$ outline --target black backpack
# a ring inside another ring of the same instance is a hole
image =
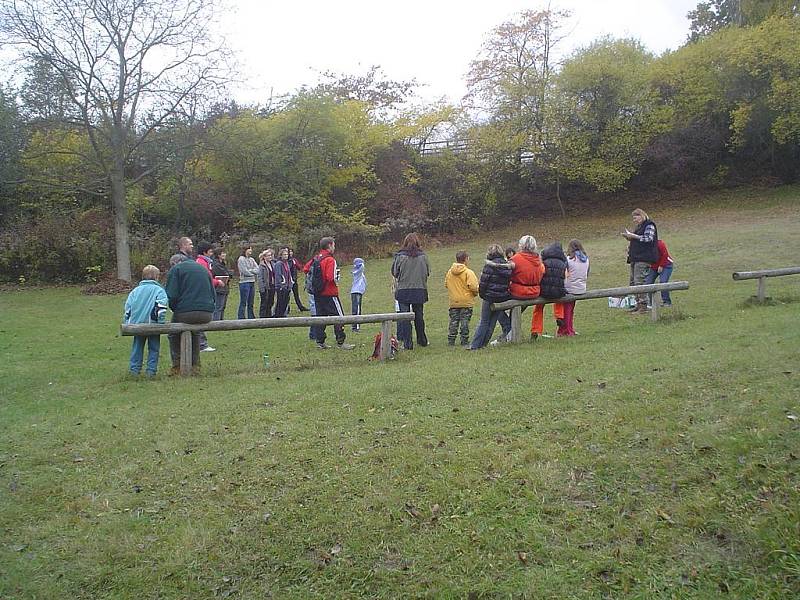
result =
[[[324,290],[325,284],[322,273],[321,264],[322,256],[318,255],[313,259],[308,272],[305,286],[306,290],[309,294],[316,295],[320,294]]]

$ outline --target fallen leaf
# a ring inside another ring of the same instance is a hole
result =
[[[406,502],[404,506],[404,511],[408,514],[414,518],[419,519],[421,516],[421,514],[417,508],[413,504]]]
[[[518,559],[523,565],[527,565],[528,561],[528,557],[526,552],[521,551],[517,551],[516,555]]]
[[[659,519],[664,521],[670,524],[675,524],[674,520],[672,518],[669,514],[664,511],[660,509],[656,509],[656,514]]]
[[[76,463],[80,463],[84,462],[85,459],[83,457],[77,456],[73,458],[73,462]]]
[[[334,556],[339,554],[342,550],[343,549],[341,545],[337,543],[329,550],[329,553]]]

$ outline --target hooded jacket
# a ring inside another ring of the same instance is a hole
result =
[[[166,291],[154,280],[143,280],[129,294],[125,303],[123,324],[138,324],[161,323],[165,322],[168,299]]]
[[[590,267],[589,257],[578,250],[573,257],[568,257],[568,269],[565,281],[565,289],[568,294],[575,294],[577,295],[586,293],[588,275]]]
[[[365,261],[361,258],[354,258],[352,273],[353,280],[350,292],[353,294],[364,294],[366,290],[367,284],[364,271],[365,269]]]
[[[566,293],[565,284],[565,276],[567,268],[567,259],[564,253],[560,242],[555,242],[542,249],[541,256],[545,267],[545,271],[540,283],[540,296],[547,298],[554,299],[563,297]]]
[[[545,268],[538,254],[523,252],[518,252],[513,257],[514,266],[509,287],[509,292],[513,298],[522,299],[537,298],[540,294],[540,284]]]
[[[481,298],[489,302],[503,302],[510,299],[509,287],[512,271],[512,265],[503,257],[495,257],[486,261],[481,274],[479,286],[479,293]]]
[[[445,286],[448,291],[449,303],[449,308],[472,308],[474,305],[474,301],[479,292],[479,284],[475,273],[464,264],[455,262],[447,272],[445,278]]]

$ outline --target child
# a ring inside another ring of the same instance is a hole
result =
[[[542,250],[541,257],[545,267],[545,271],[540,284],[540,297],[552,299],[562,298],[566,293],[565,286],[565,276],[567,268],[567,258],[564,253],[560,242],[555,242]],[[543,319],[544,305],[535,305],[531,331],[531,338],[536,339],[539,335],[543,335]],[[559,327],[561,326],[564,318],[564,305],[556,302],[553,306],[554,316]]]
[[[125,303],[124,324],[134,324],[165,323],[168,304],[168,298],[166,292],[157,281],[160,275],[159,269],[153,265],[146,265],[143,270],[141,283],[131,291]],[[139,375],[142,367],[145,341],[148,345],[148,355],[146,373],[151,377],[156,374],[158,363],[160,347],[160,335],[150,335],[148,336],[134,336],[129,369],[132,374]]]
[[[353,279],[351,290],[352,315],[358,315],[362,314],[362,302],[363,296],[366,290],[367,283],[364,271],[365,267],[365,261],[361,258],[354,258],[352,273]],[[360,324],[352,324],[352,332],[360,332]]]
[[[485,264],[482,270],[479,285],[479,294],[483,301],[481,311],[480,320],[469,350],[477,350],[487,345],[493,333],[496,323],[500,320],[502,331],[501,340],[505,341],[511,327],[510,318],[505,311],[491,311],[491,305],[496,302],[502,302],[510,299],[509,288],[513,264],[505,258],[502,247],[498,244],[492,244],[487,251]]]
[[[449,304],[449,318],[448,345],[453,347],[460,327],[461,345],[466,347],[469,343],[469,322],[472,315],[475,298],[479,292],[479,285],[475,273],[467,267],[469,257],[466,251],[458,251],[456,255],[456,260],[446,274],[445,279],[445,286],[448,290]]]
[[[674,267],[674,262],[672,257],[671,257],[664,241],[660,239],[656,242],[659,255],[658,261],[650,265],[650,269],[645,277],[645,284],[654,284],[657,278],[661,284],[669,281]],[[662,306],[668,307],[672,307],[669,291],[661,291]],[[652,294],[649,295],[650,304],[652,304]]]
[[[565,289],[568,294],[579,295],[586,292],[589,269],[589,259],[580,241],[575,238],[568,243],[568,268],[565,280]],[[558,336],[575,336],[573,324],[575,301],[563,303],[564,315],[558,330]]]

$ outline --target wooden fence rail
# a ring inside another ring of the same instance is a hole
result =
[[[654,294],[651,303],[650,315],[653,321],[658,321],[658,298],[655,292],[685,290],[689,289],[689,283],[685,281],[673,282],[592,290],[580,295],[567,295],[558,299],[537,298],[526,300],[512,300],[492,304],[492,310],[512,310],[511,319],[511,342],[517,343],[522,340],[521,327],[521,315],[522,307],[554,303],[613,297],[620,297],[632,294]]]
[[[412,321],[415,313],[409,312],[370,314],[338,316],[299,317],[244,319],[213,321],[203,324],[168,323],[162,324],[135,324],[121,325],[120,332],[122,336],[175,334],[181,333],[181,356],[180,369],[181,375],[189,375],[191,371],[191,333],[201,331],[223,331],[338,325],[347,325],[371,323],[381,323],[381,337],[380,360],[386,359],[390,354],[392,323],[398,321]]]
[[[783,268],[752,271],[745,271],[735,272],[731,275],[735,281],[754,279],[758,279],[757,294],[757,298],[759,302],[763,302],[766,298],[765,292],[766,282],[766,278],[771,277],[800,274],[800,267],[787,267]]]

